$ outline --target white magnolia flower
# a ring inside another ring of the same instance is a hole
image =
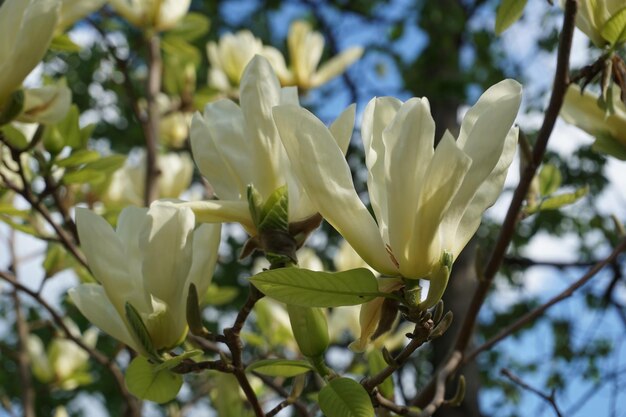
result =
[[[141,149],[138,161],[127,161],[123,167],[115,171],[108,186],[101,199],[106,204],[117,206],[132,205],[142,205],[144,196],[146,168],[146,153]],[[168,153],[157,156],[157,166],[160,172],[157,182],[159,198],[177,198],[188,189],[192,181],[193,171],[193,161],[187,153]]]
[[[364,114],[361,132],[365,148],[366,163],[369,171],[368,190],[375,217],[371,215],[356,193],[349,167],[329,130],[314,116],[304,109],[290,105],[275,108],[273,114],[293,169],[316,209],[342,235],[367,263],[383,274],[426,279],[439,267],[442,254],[446,252],[456,258],[478,227],[484,210],[494,202],[501,191],[506,174],[514,154],[518,130],[511,128],[520,104],[522,87],[514,80],[506,80],[488,89],[464,117],[458,140],[447,131],[435,149],[434,144],[435,127],[427,98],[413,98],[404,103],[394,98],[376,98],[369,102]]]
[[[276,71],[281,70],[286,71],[284,56],[274,47],[263,45],[262,41],[247,30],[242,30],[235,33],[227,33],[221,36],[218,42],[208,42],[207,47],[207,53],[210,65],[208,81],[210,87],[227,94],[235,94],[246,67],[256,55],[261,55],[270,61]]]
[[[12,92],[18,89],[25,78],[42,59],[51,41],[59,16],[60,0],[5,0],[0,7],[0,112],[6,103]]]
[[[194,230],[195,220],[192,210],[161,202],[146,208],[128,207],[121,211],[115,232],[105,220],[86,209],[77,208],[76,219],[80,242],[92,272],[100,284],[82,284],[70,290],[70,297],[82,313],[94,324],[110,335],[142,354],[147,353],[133,331],[126,314],[126,304],[130,304],[140,315],[155,349],[173,348],[183,340],[187,332],[186,309],[187,295],[190,284],[195,284],[199,294],[204,294],[209,286],[217,258],[217,250],[220,238],[220,225],[203,225]]]
[[[55,337],[46,348],[41,339],[34,334],[30,334],[27,340],[27,350],[32,363],[33,374],[42,383],[51,383],[65,390],[74,390],[77,386],[91,382],[91,377],[88,371],[89,354],[72,340]],[[69,319],[65,319],[64,322],[73,335],[80,338],[88,346],[94,349],[98,336],[97,329],[93,327],[89,329],[81,336],[77,325]]]
[[[274,123],[271,108],[284,103],[299,109],[296,88],[282,88],[269,62],[261,56],[256,56],[250,63],[243,75],[240,90],[240,106],[229,100],[222,100],[206,105],[204,115],[194,114],[191,127],[191,143],[194,158],[201,172],[209,182],[219,200],[187,203],[195,212],[199,222],[240,222],[252,236],[257,235],[249,210],[247,198],[247,185],[252,184],[259,193],[264,201],[278,188],[287,185],[289,200],[289,222],[305,220],[316,213],[295,177]],[[330,128],[330,136],[342,155],[346,152],[350,139],[354,121],[354,108],[352,105],[338,117]]]
[[[593,146],[622,159],[626,159],[626,107],[620,98],[620,90],[614,86],[612,108],[614,112],[607,112],[598,105],[598,95],[588,91],[581,92],[580,86],[570,85],[566,93],[560,116],[567,122],[574,125],[597,138],[597,143]]]
[[[59,122],[64,119],[68,112],[72,103],[72,94],[70,89],[65,85],[59,84],[24,90],[24,103],[21,114],[15,120],[26,123],[36,123],[51,124]]]
[[[578,10],[576,16],[576,26],[589,37],[596,46],[601,48],[607,45],[612,45],[623,42],[623,30],[626,29],[626,24],[623,18],[615,20],[607,25],[610,20],[619,13],[626,13],[626,3],[622,0],[582,0],[578,2]],[[560,1],[563,5],[564,0]]]
[[[363,47],[351,47],[319,66],[325,43],[323,35],[319,32],[313,31],[311,25],[305,21],[296,21],[291,24],[287,40],[290,60],[290,71],[275,68],[284,85],[296,85],[304,89],[309,89],[317,87],[327,82],[341,74],[351,65],[363,55]]]
[[[187,13],[192,0],[110,0],[109,2],[116,11],[118,13],[136,27],[161,31],[173,28]]]
[[[62,0],[62,3],[60,13],[60,18],[57,24],[57,33],[61,33],[78,21],[84,18],[102,7],[107,0]]]

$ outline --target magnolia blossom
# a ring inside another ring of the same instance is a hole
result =
[[[132,24],[140,28],[152,29],[158,31],[162,31],[173,28],[187,13],[192,0],[109,0],[109,2],[117,12]]]
[[[137,161],[127,160],[124,166],[114,173],[106,190],[100,198],[105,204],[117,206],[131,205],[142,205],[145,187],[146,161],[145,151],[141,150]],[[188,189],[191,183],[193,174],[193,161],[187,153],[168,153],[157,156],[157,166],[160,172],[157,184],[159,198],[177,198]]]
[[[92,378],[88,372],[89,354],[72,340],[55,337],[46,348],[41,340],[36,334],[30,334],[27,340],[27,350],[32,363],[33,373],[37,379],[43,383],[51,383],[65,390],[72,390],[80,385],[90,383]],[[80,338],[88,346],[94,349],[98,336],[97,329],[93,327],[89,329],[81,336],[78,328],[75,323],[65,318],[64,323],[74,336]]]
[[[155,349],[172,348],[181,342],[187,333],[186,310],[187,295],[190,284],[194,283],[199,294],[204,294],[209,286],[217,258],[217,250],[220,238],[220,225],[203,225],[194,230],[195,222],[193,212],[187,208],[178,208],[169,203],[162,202],[147,208],[128,207],[121,211],[115,232],[105,220],[86,209],[77,208],[76,219],[81,246],[93,273],[100,284],[82,284],[70,290],[70,297],[82,313],[93,323],[107,333],[142,354],[148,353],[136,335],[128,319],[126,311],[128,303],[138,312],[146,328]]]
[[[576,26],[588,36],[597,47],[603,47],[607,45],[612,45],[623,42],[622,34],[626,26],[623,20],[615,20],[611,23],[607,25],[608,21],[617,14],[626,10],[626,5],[623,0],[582,0],[578,2],[578,10],[576,16]]]
[[[365,110],[361,131],[369,174],[368,183],[369,197],[375,217],[371,215],[356,193],[349,167],[328,129],[308,111],[293,105],[277,106],[273,112],[279,132],[295,173],[314,206],[333,227],[338,230],[363,259],[376,270],[384,274],[427,279],[440,268],[442,256],[456,258],[478,227],[484,210],[496,200],[502,188],[506,173],[514,154],[518,131],[512,125],[520,104],[522,87],[514,80],[505,80],[487,90],[465,116],[457,140],[447,131],[435,148],[434,143],[435,126],[427,98],[413,98],[404,103],[391,97],[372,99]]]
[[[317,213],[295,177],[277,131],[271,111],[272,107],[285,103],[299,109],[296,88],[282,88],[269,62],[261,56],[256,56],[250,63],[243,75],[240,90],[240,105],[225,99],[206,105],[204,115],[197,114],[193,117],[190,134],[193,156],[201,172],[209,182],[219,200],[184,203],[193,208],[199,221],[206,222],[220,222],[229,221],[241,223],[252,236],[257,234],[249,209],[247,198],[247,185],[252,184],[259,193],[264,201],[278,188],[288,184],[289,212],[289,221],[294,222],[306,219]],[[339,116],[327,131],[341,155],[345,154],[349,143],[354,121],[354,107],[351,106]]]
[[[351,65],[363,55],[363,47],[353,47],[346,50],[319,66],[323,51],[325,42],[322,34],[314,31],[309,23],[304,21],[296,21],[291,24],[287,40],[290,60],[290,69],[276,68],[283,85],[296,85],[304,89],[309,89],[317,87],[340,75]]]
[[[16,119],[21,122],[28,123],[35,123],[52,124],[63,120],[67,114],[72,103],[72,94],[70,89],[65,85],[59,84],[24,90],[24,102],[22,111]]]
[[[247,30],[242,30],[235,33],[228,33],[221,36],[218,42],[209,42],[207,45],[207,53],[210,65],[208,80],[209,86],[219,91],[233,95],[236,94],[236,90],[239,85],[245,69],[255,55],[261,55],[270,61],[276,70],[281,69],[286,72],[285,60],[281,53],[274,47],[263,45],[262,41]]]
[[[60,17],[57,25],[56,32],[61,33],[78,21],[99,9],[103,6],[106,0],[62,0],[62,4],[60,12]]]
[[[620,99],[620,92],[616,87],[613,92],[612,112],[605,111],[598,104],[598,95],[587,91],[582,92],[580,87],[576,85],[570,85],[566,93],[560,115],[565,121],[574,125],[597,138],[596,147],[621,159],[626,159],[626,107]]]
[[[51,41],[59,16],[60,0],[5,0],[0,7],[0,112],[6,103],[12,92],[19,88],[22,82],[35,66],[41,61]]]

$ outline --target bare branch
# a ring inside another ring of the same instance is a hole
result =
[[[522,388],[531,392],[535,394],[550,404],[553,409],[558,417],[563,417],[563,416],[556,403],[555,394],[553,391],[550,395],[548,395],[533,387],[529,385],[520,378],[507,369],[503,368],[500,373]]]

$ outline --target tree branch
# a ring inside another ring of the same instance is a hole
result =
[[[531,392],[543,399],[550,404],[558,417],[563,417],[563,416],[556,403],[554,391],[549,395],[547,395],[539,390],[531,386],[526,383],[520,378],[512,373],[507,369],[504,368],[499,372],[506,377],[514,383],[518,385],[522,388]]]

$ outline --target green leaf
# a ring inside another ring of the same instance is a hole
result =
[[[15,216],[19,217],[23,219],[27,219],[30,213],[29,210],[24,210],[16,208],[12,203],[0,203],[0,214],[3,214],[11,216]]]
[[[264,375],[276,377],[291,377],[305,373],[315,369],[313,367],[308,361],[302,360],[272,359],[268,359],[255,362],[249,365],[246,369],[247,373],[254,371]]]
[[[269,230],[281,231],[288,232],[289,227],[288,210],[288,191],[286,185],[277,189],[272,193],[264,204],[260,214],[259,223],[256,228],[260,231]]]
[[[46,126],[43,136],[44,147],[51,153],[56,154],[60,152],[64,146],[69,146],[76,149],[81,142],[80,138],[79,115],[79,111],[77,105],[72,105],[65,118],[57,124]]]
[[[340,272],[332,273],[295,268],[281,268],[262,272],[251,278],[250,281],[264,294],[284,303],[308,307],[335,307],[361,304],[380,296],[376,279],[370,270],[361,268]]]
[[[0,111],[0,126],[8,123],[16,117],[22,112],[24,104],[24,94],[23,90],[15,90],[9,97],[6,103],[3,103],[2,111]]]
[[[177,26],[168,32],[168,35],[174,35],[189,41],[193,41],[201,37],[207,33],[210,27],[210,21],[207,17],[200,13],[193,12],[189,12]]]
[[[64,248],[60,245],[55,243],[49,243],[45,257],[42,265],[46,273],[46,277],[50,277],[63,270],[69,267],[66,261],[66,252]]]
[[[560,172],[558,168],[551,164],[545,164],[542,168],[539,174],[539,184],[540,192],[542,196],[548,196],[555,192],[560,186],[562,182],[562,177]]]
[[[85,168],[102,171],[108,174],[112,173],[118,169],[122,167],[126,159],[126,155],[117,155],[117,154],[101,158],[95,161],[89,163],[85,165]]]
[[[3,136],[5,141],[12,147],[18,149],[25,149],[28,145],[28,141],[24,134],[20,130],[9,124],[8,124],[1,127],[0,130]]]
[[[75,43],[71,40],[67,34],[61,34],[54,37],[51,42],[50,47],[51,50],[59,52],[73,52],[71,53],[80,52],[81,49],[80,46]]]
[[[125,312],[127,320],[131,328],[135,338],[148,355],[154,360],[161,361],[154,347],[149,333],[141,317],[134,307],[130,303],[126,302],[125,307]]]
[[[168,359],[161,363],[154,366],[154,370],[157,372],[163,370],[169,370],[174,368],[187,359],[197,356],[201,355],[203,352],[197,349],[185,352],[180,355],[172,357],[173,358]]]
[[[370,349],[367,354],[367,358],[369,369],[369,374],[374,375],[378,373],[387,367],[387,364],[385,360],[381,351],[377,349]],[[394,391],[394,384],[391,376],[384,379],[382,383],[378,385],[379,390],[384,397],[389,399],[393,399]]]
[[[218,306],[227,304],[234,300],[238,296],[239,292],[239,288],[235,287],[227,286],[218,286],[214,284],[211,284],[208,289],[204,299],[206,303],[214,306]]]
[[[327,321],[325,311],[320,308],[303,307],[289,304],[286,306],[288,312],[293,335],[302,354],[309,358],[317,358],[323,355],[327,349],[329,344],[329,334]]]
[[[68,184],[86,184],[84,183],[97,184],[106,181],[107,177],[105,173],[95,170],[86,169],[82,169],[75,172],[66,173],[63,177],[63,183]]]
[[[622,43],[626,40],[626,7],[624,7],[618,11],[608,20],[604,24],[600,31],[601,36],[608,41],[611,46],[615,46]]]
[[[319,391],[318,400],[321,411],[328,417],[375,417],[375,412],[368,394],[362,386],[357,382],[351,379],[342,377],[333,379]]]
[[[529,207],[526,211],[529,215],[540,211],[549,210],[555,210],[574,203],[588,193],[589,189],[588,187],[582,187],[571,193],[563,194],[548,198],[542,201],[538,204],[532,207]]]
[[[495,31],[497,35],[499,35],[512,25],[518,20],[519,20],[527,3],[527,0],[502,0],[497,10],[495,26]]]
[[[142,356],[137,356],[130,364],[126,371],[125,378],[128,390],[134,395],[139,398],[159,403],[165,403],[175,398],[181,388],[183,381],[182,376],[165,369],[157,370],[158,365],[153,364],[146,358]]]
[[[251,183],[247,187],[247,198],[249,209],[253,222],[256,227],[261,220],[262,202],[262,198],[260,194],[254,187]]]
[[[201,53],[196,47],[190,44],[183,38],[173,35],[168,34],[162,38],[161,46],[165,53],[177,57],[180,61],[190,62],[197,66],[201,63]]]
[[[96,151],[83,149],[72,153],[71,155],[65,158],[56,161],[56,165],[60,167],[69,167],[78,166],[86,163],[95,161],[101,158],[100,153]]]

